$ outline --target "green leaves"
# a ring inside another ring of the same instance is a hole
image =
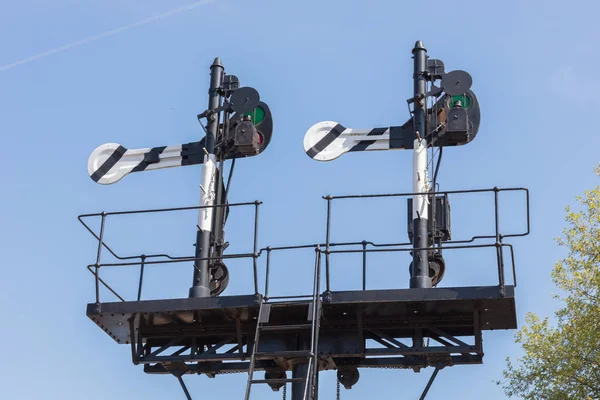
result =
[[[547,318],[543,319],[532,313],[527,313],[526,324],[515,336],[516,342],[521,344],[525,354],[515,365],[507,357],[507,366],[503,374],[505,379],[499,382],[508,397],[519,396],[525,399],[546,399],[550,400],[579,399],[600,399],[600,186],[577,198],[581,210],[576,212],[567,206],[566,225],[562,238],[557,239],[558,245],[568,247],[569,252],[566,258],[557,262],[552,273],[553,282],[563,291],[559,297],[563,305],[555,312],[557,323],[553,327]],[[595,170],[600,175],[600,163]]]

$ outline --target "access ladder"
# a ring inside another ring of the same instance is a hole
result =
[[[253,384],[268,384],[274,389],[288,384],[303,384],[303,391],[302,400],[311,400],[315,398],[316,385],[316,377],[318,373],[318,344],[321,314],[320,277],[320,249],[316,248],[316,257],[312,300],[308,301],[287,300],[298,296],[270,298],[261,295],[253,346],[248,373],[248,377],[245,400],[250,400],[251,388]],[[261,332],[299,332],[310,329],[310,337],[308,349],[258,352]],[[279,376],[270,376],[265,373],[265,379],[253,379],[257,360],[272,360],[277,359],[297,360],[307,360],[306,376],[288,378],[284,372]],[[307,323],[297,324],[283,324],[275,325],[269,323],[272,307],[286,307],[287,305],[307,304]],[[275,302],[269,301],[277,298]]]

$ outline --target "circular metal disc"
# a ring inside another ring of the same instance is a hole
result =
[[[259,105],[260,99],[259,93],[254,88],[248,87],[243,87],[238,89],[232,94],[230,98],[230,102],[232,110],[239,114],[247,113],[255,109]]]
[[[319,143],[339,124],[333,121],[322,121],[312,126],[305,134],[303,142],[305,152],[308,154],[309,150]],[[348,144],[345,144],[345,140],[341,139],[339,140],[335,140],[328,144],[315,155],[308,155],[313,159],[319,161],[330,161],[336,159],[349,150]]]
[[[443,279],[445,272],[445,263],[443,259],[435,258],[429,261],[429,276],[432,280],[432,286],[436,286]]]
[[[212,273],[212,279],[209,284],[211,296],[217,296],[221,294],[225,290],[228,285],[229,281],[229,276],[228,269],[223,262],[218,262],[214,267]]]
[[[93,151],[88,160],[88,172],[91,177],[95,172],[99,170],[108,159],[112,157],[115,152],[122,146],[116,143],[107,143],[98,147]],[[104,173],[100,179],[95,182],[106,185],[107,184],[111,184],[117,182],[130,172],[133,167],[130,166],[131,162],[125,163],[128,158],[120,158],[121,163],[120,163]],[[136,159],[134,164],[139,164],[140,160]]]
[[[472,77],[465,71],[460,70],[457,70],[446,73],[442,78],[442,87],[445,93],[452,96],[462,94],[467,92],[470,88],[472,84]]]

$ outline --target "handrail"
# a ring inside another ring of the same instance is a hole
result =
[[[106,267],[140,266],[140,272],[137,295],[137,300],[141,299],[144,269],[148,265],[159,265],[195,261],[252,258],[254,294],[259,294],[258,273],[258,259],[266,253],[266,269],[264,287],[265,298],[276,299],[283,296],[268,297],[271,266],[271,253],[275,251],[299,250],[312,248],[320,254],[325,253],[325,279],[326,292],[331,291],[330,258],[332,254],[347,254],[360,253],[362,257],[362,289],[367,291],[367,253],[402,252],[417,250],[450,250],[476,248],[496,248],[499,286],[504,287],[504,263],[503,248],[509,248],[514,286],[517,285],[516,267],[513,245],[504,242],[505,238],[527,236],[530,232],[530,216],[529,191],[525,188],[496,188],[478,189],[430,192],[428,195],[494,192],[494,235],[474,235],[470,239],[450,240],[436,246],[413,249],[411,242],[393,243],[379,243],[365,240],[361,241],[335,242],[331,241],[332,209],[332,200],[355,199],[366,199],[388,197],[405,197],[414,195],[414,193],[372,194],[361,195],[323,196],[327,203],[327,218],[325,242],[319,243],[259,248],[258,238],[260,201],[235,203],[223,205],[180,207],[125,211],[105,212],[79,215],[78,219],[86,229],[98,242],[96,262],[87,266],[88,270],[95,276],[96,303],[100,303],[100,285],[104,286],[121,301],[126,301],[99,276],[99,268]],[[181,211],[224,206],[229,207],[254,206],[254,228],[252,253],[225,254],[217,257],[174,256],[164,253],[124,256],[117,254],[105,241],[105,231],[108,216]],[[499,233],[499,193],[506,191],[525,191],[527,229],[523,232]],[[100,233],[96,233],[83,219],[101,217]],[[107,250],[118,262],[102,262],[103,249]],[[494,240],[490,243],[479,243],[486,240]],[[307,298],[312,295],[292,297]]]
[[[259,214],[258,210],[262,202],[257,200],[253,202],[247,202],[218,205],[179,207],[109,212],[104,212],[78,215],[78,220],[86,229],[98,242],[96,261],[95,263],[87,266],[88,270],[95,276],[95,296],[96,304],[100,304],[100,285],[104,286],[118,298],[122,301],[126,301],[120,295],[103,280],[99,277],[99,269],[102,267],[112,267],[135,266],[140,265],[140,271],[137,295],[137,301],[141,299],[144,269],[146,265],[159,264],[165,264],[194,261],[207,260],[217,260],[237,258],[252,258],[253,260],[255,294],[258,294],[258,270],[257,259],[260,255],[258,251],[258,218]],[[120,256],[106,244],[104,237],[107,216],[114,215],[125,215],[193,210],[208,208],[212,208],[248,206],[255,206],[254,221],[254,240],[253,253],[246,253],[223,255],[216,257],[207,257],[201,258],[189,256],[171,256],[167,254],[152,254],[148,255],[144,254],[131,256]],[[121,261],[125,261],[139,259],[139,262],[128,262],[106,263],[101,263],[102,253],[102,249],[106,249],[112,256]],[[101,217],[100,233],[96,234],[87,223],[83,219],[92,217]],[[148,261],[149,258],[160,258],[158,257],[166,258],[166,260]],[[196,263],[193,263],[196,269]]]
[[[326,283],[327,292],[331,290],[330,277],[330,255],[336,253],[363,253],[363,288],[366,288],[366,253],[371,252],[400,251],[436,250],[487,247],[495,247],[497,255],[498,274],[499,286],[502,294],[504,290],[504,262],[502,249],[504,247],[503,238],[526,236],[530,233],[530,213],[529,190],[521,187],[513,188],[505,188],[493,187],[495,188],[440,191],[433,191],[426,193],[431,199],[439,195],[494,192],[494,220],[495,230],[494,235],[483,235],[473,236],[470,240],[448,241],[449,244],[471,243],[479,239],[495,239],[494,244],[472,244],[461,246],[437,246],[401,249],[367,249],[363,242],[363,250],[331,250],[331,217],[333,200],[354,199],[366,199],[396,197],[406,197],[424,194],[419,192],[376,194],[364,194],[335,196],[329,195],[321,197],[327,202],[325,257]],[[499,228],[499,192],[524,191],[526,207],[526,231],[507,234],[501,234]],[[516,286],[516,268],[514,264],[514,255],[512,247],[508,246],[511,252],[514,285]],[[412,242],[401,245],[412,245]]]

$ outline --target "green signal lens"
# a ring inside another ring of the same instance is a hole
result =
[[[244,114],[244,116],[250,116],[251,120],[254,125],[256,125],[263,121],[265,116],[265,111],[260,106],[251,112]]]
[[[450,103],[450,107],[454,107],[455,102],[460,101],[462,105],[463,108],[467,109],[471,106],[471,101],[470,97],[465,94],[461,94],[463,95],[459,95],[451,96]]]

